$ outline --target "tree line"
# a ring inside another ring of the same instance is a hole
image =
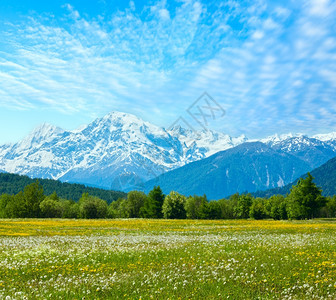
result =
[[[124,198],[127,194],[123,192],[103,189],[94,187],[86,186],[82,184],[63,182],[58,180],[48,179],[39,179],[39,182],[43,188],[45,194],[49,195],[56,191],[58,197],[66,199],[71,199],[77,202],[81,198],[84,193],[89,193],[90,195],[98,197],[110,203],[120,198]],[[10,194],[16,194],[23,190],[26,186],[32,184],[36,180],[24,175],[13,174],[7,173],[0,173],[0,195],[5,193]]]
[[[322,191],[313,183],[313,177],[308,172],[308,178],[300,179],[287,196],[275,195],[269,198],[256,198],[249,194],[234,194],[228,199],[223,199],[216,201],[208,201],[206,196],[185,196],[173,191],[165,196],[159,186],[155,187],[147,194],[140,191],[132,191],[128,193],[126,198],[121,198],[108,204],[106,201],[84,192],[78,202],[60,198],[55,192],[47,197],[44,193],[43,188],[38,180],[26,186],[24,190],[14,195],[4,194],[0,196],[0,218],[83,218],[87,219],[104,218],[154,218],[177,219],[262,219],[271,218],[276,220],[291,219],[307,219],[321,217],[336,217],[336,196],[330,197],[322,197]]]

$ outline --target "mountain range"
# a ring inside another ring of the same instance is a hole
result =
[[[310,137],[300,134],[276,135],[260,140],[249,140],[244,136],[233,138],[228,135],[210,130],[194,131],[177,126],[170,129],[159,127],[130,114],[119,112],[113,112],[76,130],[69,131],[47,124],[41,125],[19,143],[0,145],[0,170],[7,172],[42,178],[59,179],[60,181],[81,183],[86,185],[126,191],[133,189],[147,190],[159,182],[167,193],[172,189],[188,194],[208,194],[214,198],[223,197],[233,192],[255,191],[284,186],[299,176],[321,165],[336,155],[336,133]]]
[[[302,175],[314,169],[330,159],[336,156],[332,141],[326,142],[304,136],[290,136],[282,140],[276,139],[268,139],[263,142],[247,142],[233,148],[215,154],[205,159],[191,163],[180,168],[167,172],[160,176],[146,183],[145,191],[149,191],[153,186],[158,185],[167,193],[172,190],[189,195],[198,194],[196,195],[206,194],[209,199],[218,199],[229,196],[237,192],[242,193],[268,190],[273,188],[267,196],[278,192],[279,188],[286,186],[286,184],[293,182]]]
[[[99,187],[127,190],[169,170],[177,168],[186,164],[209,156],[220,150],[231,148],[245,141],[246,137],[232,138],[227,135],[211,131],[200,131],[196,132],[178,127],[167,130],[144,121],[134,115],[117,112],[113,112],[101,118],[97,119],[91,123],[75,131],[66,131],[48,124],[44,124],[37,128],[28,136],[16,144],[0,146],[0,169],[7,172],[27,175],[31,177],[58,179],[62,181],[76,182]]]

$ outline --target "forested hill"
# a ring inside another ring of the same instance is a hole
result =
[[[317,168],[310,172],[314,179],[314,183],[323,190],[322,194],[325,196],[331,196],[336,195],[336,158],[333,158],[321,166]],[[256,197],[269,197],[273,195],[278,194],[285,195],[289,193],[292,186],[297,184],[298,180],[281,188],[277,188],[264,191],[260,191],[252,194]],[[306,175],[301,177],[306,177]]]
[[[120,198],[126,198],[127,194],[123,192],[107,190],[92,187],[88,187],[84,185],[80,184],[64,183],[56,180],[46,179],[38,179],[40,183],[43,187],[45,195],[50,195],[55,191],[60,198],[70,199],[76,201],[80,199],[83,193],[87,193],[93,196],[96,196],[108,202],[109,203]],[[27,176],[25,176],[7,173],[0,173],[0,195],[5,193],[10,194],[16,194],[23,190],[26,186],[36,181],[36,179],[32,179]]]

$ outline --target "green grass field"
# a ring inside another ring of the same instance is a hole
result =
[[[336,299],[336,220],[324,220],[295,222],[285,221],[214,221],[136,220],[0,220],[0,299],[176,299]]]

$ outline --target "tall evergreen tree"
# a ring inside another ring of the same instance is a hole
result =
[[[161,218],[163,217],[162,208],[165,197],[160,187],[156,186],[149,192],[148,196],[145,201],[144,206],[141,211],[143,217],[150,218]]]
[[[320,208],[325,205],[326,200],[322,195],[322,190],[317,187],[313,181],[314,177],[309,173],[306,179],[300,179],[297,184],[297,185],[292,187],[291,191],[287,198],[287,205],[288,217],[291,219],[307,219],[312,218],[317,216]]]

